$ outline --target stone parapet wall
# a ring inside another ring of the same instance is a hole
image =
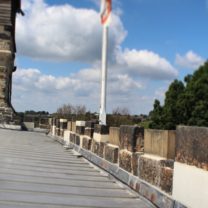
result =
[[[70,145],[75,145],[75,150],[79,151],[84,154],[96,155],[96,159],[94,156],[85,156],[91,161],[96,164],[105,169],[145,197],[155,204],[158,207],[183,208],[187,203],[183,199],[187,197],[178,197],[177,192],[179,188],[177,180],[187,176],[185,174],[179,177],[177,175],[181,170],[176,170],[175,174],[178,177],[174,177],[174,167],[175,161],[188,165],[195,165],[199,169],[207,171],[207,155],[208,149],[207,145],[208,137],[208,128],[185,127],[179,126],[176,131],[152,130],[145,130],[138,126],[122,126],[119,128],[109,128],[97,125],[93,126],[90,126],[86,124],[85,129],[87,129],[85,136],[72,131],[69,136]],[[192,191],[188,190],[192,194],[197,194],[193,187]],[[94,133],[87,131],[90,129],[95,129]],[[190,167],[190,171],[194,171],[191,166]],[[177,196],[174,200],[171,196]],[[184,205],[180,204],[180,199]],[[205,175],[208,177],[208,171]],[[208,191],[208,187],[204,189]],[[177,198],[179,198],[179,202],[177,202]],[[186,194],[184,189],[184,195]]]
[[[175,143],[176,131],[164,130],[159,130],[145,129],[144,144],[144,151],[146,154],[150,154],[159,156],[170,159],[174,159],[175,157]]]
[[[56,120],[56,128],[55,135],[59,137],[64,137],[65,140],[77,145],[86,150],[90,151],[100,157],[112,163],[117,164],[121,168],[130,173],[134,175],[142,178],[152,184],[160,188],[170,194],[172,187],[169,182],[172,181],[172,174],[167,174],[168,170],[164,172],[164,177],[162,174],[158,176],[157,174],[153,175],[153,179],[149,181],[148,174],[146,179],[143,175],[143,168],[148,169],[148,173],[155,170],[155,168],[162,172],[162,168],[169,167],[153,161],[153,162],[146,163],[142,158],[143,154],[145,157],[144,148],[144,128],[137,126],[122,126],[119,128],[103,126],[90,122],[85,123],[81,121],[74,122],[66,121],[65,119],[65,129],[62,129],[62,119]],[[166,178],[167,184],[167,188],[164,184],[156,183],[157,177],[164,178]],[[71,133],[64,134],[64,131],[70,132]],[[68,134],[69,138],[65,138],[65,136],[63,136]],[[161,140],[165,140],[167,138],[162,137]],[[163,162],[167,160],[166,158],[163,158]],[[68,130],[68,125],[69,127],[70,130]]]

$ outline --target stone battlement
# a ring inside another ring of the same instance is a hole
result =
[[[61,119],[50,119],[50,131],[53,137],[57,138],[60,142],[73,148],[89,160],[107,171],[125,183],[145,197],[158,207],[170,208],[179,207],[205,208],[208,204],[208,199],[206,195],[208,189],[205,185],[208,181],[208,128],[178,126],[176,131],[156,130],[144,129],[138,126],[120,126],[120,128],[110,127],[104,127],[94,123],[84,122],[73,122]],[[202,194],[199,189],[203,190]]]

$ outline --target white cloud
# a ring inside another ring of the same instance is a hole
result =
[[[51,91],[56,90],[62,90],[68,87],[71,87],[78,84],[77,82],[79,82],[77,80],[69,78],[70,77],[59,77],[57,78],[51,75],[45,75],[41,73],[38,69],[18,69],[16,73],[14,75],[14,81],[15,88],[19,86],[21,86],[24,91],[29,90],[27,91],[32,91],[34,88],[45,91],[44,90],[48,91],[50,89]]]
[[[123,52],[121,52],[117,54],[117,62],[121,65],[125,66],[125,67],[128,71],[134,75],[136,75],[153,79],[167,79],[167,80],[176,78],[178,74],[177,70],[164,58],[161,57],[157,54],[151,51],[145,50],[141,50],[139,51],[134,49],[132,50],[127,49]]]
[[[99,20],[99,12],[91,9],[78,9],[68,4],[56,6],[50,6],[45,3],[44,0],[23,0],[23,8],[26,13],[26,17],[19,17],[17,20],[17,38],[18,54],[43,59],[49,59],[55,61],[59,60],[66,61],[89,62],[93,64],[100,61],[101,55],[101,42],[102,36],[101,31],[102,29]],[[127,34],[120,19],[119,15],[113,14],[113,19],[111,23],[109,47],[109,57],[111,57],[112,68],[126,69],[121,73],[130,75],[131,74],[145,77],[153,79],[174,79],[177,75],[177,71],[168,61],[152,51],[131,49],[121,50],[121,44]],[[92,75],[87,70],[80,72],[80,75],[85,73],[85,79],[89,76],[95,76],[93,72]]]
[[[14,73],[13,84],[13,101],[14,105],[18,110],[27,109],[44,109],[53,112],[62,104],[67,103],[81,104],[85,104],[90,109],[94,111],[98,110],[97,108],[99,105],[100,83],[100,78],[99,69],[91,68],[93,69],[85,69],[78,72],[67,77],[54,76],[41,73],[38,69],[19,69]],[[142,84],[138,80],[134,80],[126,74],[125,75],[119,74],[112,74],[109,80],[108,85],[108,96],[113,98],[110,106],[114,102],[120,97],[130,95],[134,90],[138,90],[142,88]]]
[[[23,0],[23,9],[27,15],[23,17],[18,16],[17,23],[17,43],[18,53],[23,55],[41,59],[87,62],[91,62],[100,59],[101,52],[102,29],[100,22],[99,12],[92,9],[76,8],[68,4],[55,6],[48,5],[42,0]],[[110,52],[112,55],[124,39],[126,35],[126,32],[118,15],[113,14],[112,16],[113,20],[111,25],[110,34]]]
[[[78,9],[68,4],[57,6],[49,6],[42,0],[23,0],[23,8],[26,13],[26,17],[18,17],[17,24],[17,45],[19,54],[39,59],[49,59],[54,61],[91,62],[92,67],[81,69],[68,77],[43,74],[39,69],[19,69],[14,73],[13,90],[13,101],[14,105],[18,111],[27,109],[55,111],[61,105],[65,103],[80,104],[85,104],[91,111],[98,111],[100,91],[100,60],[102,29],[99,22],[99,12],[91,9]],[[121,45],[127,33],[124,28],[119,15],[114,13],[112,23],[111,23],[109,48],[111,60],[108,69],[108,96],[107,100],[108,112],[118,106],[129,106],[131,113],[147,113],[151,109],[156,89],[152,82],[156,80],[171,80],[177,77],[178,72],[167,60],[155,52],[146,50],[128,49],[122,49]]]
[[[176,56],[176,60],[175,61],[177,65],[183,68],[194,69],[196,69],[206,61],[200,56],[192,51],[189,51],[184,55],[177,54]]]
[[[135,80],[128,75],[126,74],[120,74],[116,75],[116,74],[113,75],[111,74],[112,77],[108,80],[110,81],[109,84],[108,88],[109,93],[113,95],[113,96],[117,95],[118,96],[127,96],[135,90],[139,91],[143,86],[142,85],[140,82]]]

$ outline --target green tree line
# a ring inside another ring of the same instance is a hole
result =
[[[192,75],[188,75],[184,78],[184,82],[178,80],[174,80],[169,87],[169,88],[165,95],[165,101],[162,107],[159,100],[155,100],[154,104],[153,109],[150,113],[151,123],[150,121],[149,127],[155,129],[175,129],[177,125],[204,126],[208,126],[208,61],[197,69]]]

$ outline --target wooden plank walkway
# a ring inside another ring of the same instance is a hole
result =
[[[87,208],[119,208],[149,208],[154,207],[133,192],[113,179],[109,179],[108,175],[91,164],[83,158],[79,158],[74,154],[72,150],[64,150],[64,148],[52,139],[42,134],[38,133],[14,131],[0,129],[0,208],[68,208],[72,207]]]

